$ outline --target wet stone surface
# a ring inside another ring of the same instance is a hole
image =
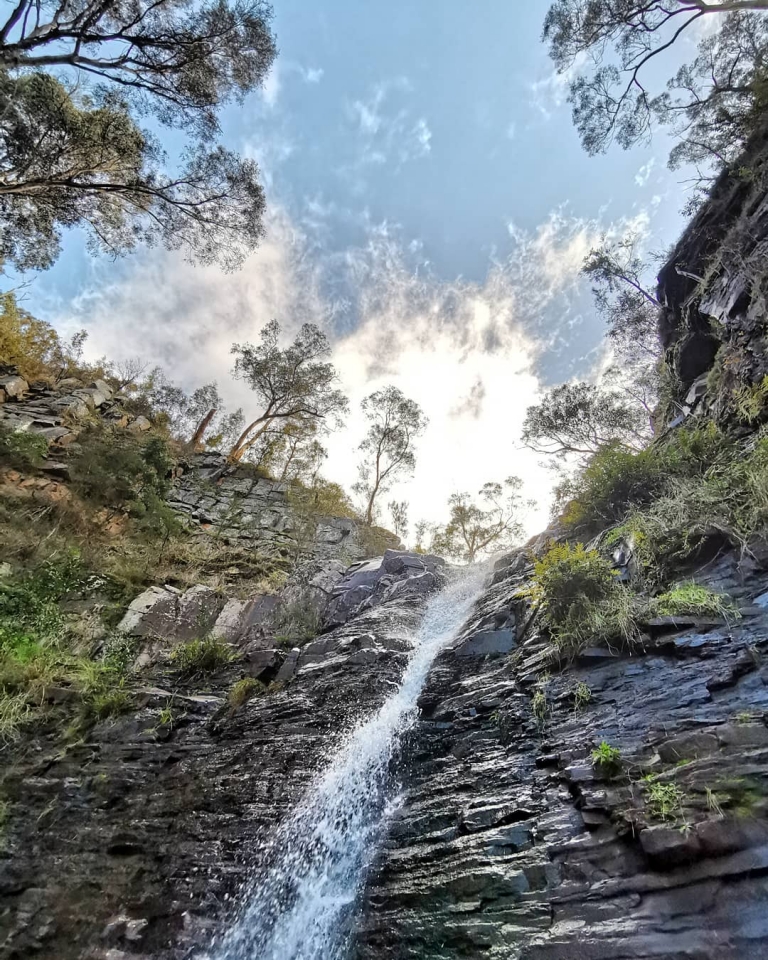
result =
[[[358,960],[473,957],[561,960],[617,960],[621,958],[756,958],[768,956],[768,691],[768,616],[751,614],[739,620],[662,635],[638,655],[587,656],[570,665],[558,665],[535,633],[510,652],[488,650],[486,657],[468,657],[465,650],[494,624],[520,613],[518,590],[525,574],[512,564],[496,573],[496,584],[483,595],[468,634],[438,658],[421,697],[422,716],[411,737],[410,760],[404,775],[405,799],[376,863],[366,892],[355,956]],[[768,576],[755,566],[739,572],[735,558],[727,557],[704,572],[704,581],[730,586],[747,599],[765,592]],[[620,766],[609,774],[593,764],[590,752],[604,740],[621,751]],[[648,792],[654,784],[679,790],[677,808],[664,819]],[[534,717],[531,698],[537,689],[546,695],[546,716]],[[578,708],[573,697],[580,683],[588,685],[590,701]]]

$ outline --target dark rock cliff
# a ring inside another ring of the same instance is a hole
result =
[[[676,400],[692,404],[706,392],[709,405],[719,416],[733,414],[726,399],[738,389],[759,383],[768,372],[768,353],[765,340],[768,299],[768,123],[754,134],[737,168],[725,169],[714,184],[709,198],[685,230],[659,274],[658,298],[662,305],[660,331],[668,363],[676,379]],[[688,394],[699,377],[703,379],[701,389]]]
[[[741,598],[745,616],[730,623],[663,620],[652,625],[644,649],[633,656],[592,648],[564,670],[545,641],[534,634],[509,651],[468,657],[479,634],[505,639],[504,615],[513,617],[529,569],[523,556],[501,570],[480,599],[474,623],[436,662],[421,698],[422,713],[409,742],[405,803],[392,827],[367,890],[356,956],[360,958],[537,958],[593,960],[628,958],[754,958],[768,956],[768,669],[768,568],[728,555],[699,573],[698,579]],[[620,765],[606,773],[593,763],[590,752],[604,740],[620,751]],[[673,824],[648,791],[656,783],[677,807]]]
[[[289,812],[311,779],[323,766],[345,729],[382,703],[400,676],[411,644],[409,637],[428,593],[440,584],[440,565],[391,553],[384,563],[368,564],[363,585],[356,566],[343,578],[336,572],[335,619],[346,595],[346,622],[293,652],[270,650],[245,628],[234,640],[236,659],[210,676],[179,680],[168,661],[155,651],[141,670],[140,708],[130,714],[97,723],[76,741],[62,744],[59,715],[51,714],[49,724],[4,750],[3,790],[11,809],[0,850],[0,957],[9,958],[124,960],[135,957],[177,960],[205,947],[212,933],[229,915],[229,899],[258,867],[269,830]],[[241,705],[227,703],[227,691],[243,673],[264,675],[265,662],[258,652],[277,655],[283,662],[270,689]],[[154,619],[154,633],[177,634],[178,618]]]

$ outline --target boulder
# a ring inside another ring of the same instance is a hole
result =
[[[114,392],[110,386],[102,379],[98,379],[90,384],[90,388],[94,390],[104,398],[104,402],[111,400],[114,396]]]
[[[0,387],[7,398],[19,399],[28,391],[29,387],[27,381],[20,376],[16,375],[0,376]]]
[[[425,595],[438,589],[445,583],[444,562],[440,557],[412,553],[405,551],[387,550],[382,557],[353,564],[334,587],[324,614],[325,626],[338,626],[364,610],[390,601]]]
[[[184,642],[202,637],[211,631],[224,605],[224,599],[212,589],[203,585],[197,585],[182,593],[171,588],[155,586],[149,588],[133,600],[118,627],[118,631],[137,637],[153,637]]]
[[[129,424],[127,428],[130,432],[138,435],[147,431],[151,428],[151,423],[145,416],[138,416]]]
[[[176,618],[178,599],[178,594],[162,587],[152,586],[136,597],[130,604],[126,613],[117,628],[120,632],[139,637],[156,636],[166,636],[171,630]]]
[[[87,416],[89,412],[89,406],[82,397],[74,395],[62,396],[50,401],[49,407],[61,414],[67,414],[76,418],[81,418]]]

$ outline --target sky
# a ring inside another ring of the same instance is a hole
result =
[[[326,476],[350,488],[356,477],[357,447],[366,428],[358,407],[363,396],[391,382],[421,404],[431,422],[417,449],[416,474],[391,493],[410,502],[410,520],[444,521],[451,492],[477,491],[484,482],[518,474],[537,505],[525,518],[529,534],[546,526],[553,473],[519,442],[526,408],[555,382],[595,376],[603,360],[603,329],[578,268],[600,235],[621,236],[628,228],[641,232],[647,251],[667,249],[680,233],[685,174],[665,169],[669,143],[660,136],[647,146],[591,158],[582,150],[570,119],[566,78],[555,75],[539,36],[547,2],[513,4],[506,0],[425,0],[419,4],[400,0],[274,0],[279,57],[263,89],[223,115],[224,141],[259,161],[268,201],[267,236],[258,250],[236,274],[186,264],[180,256],[155,249],[117,260],[90,257],[78,232],[67,235],[62,256],[52,270],[25,279],[25,307],[66,334],[86,328],[88,357],[142,357],[189,389],[214,379],[230,405],[254,411],[254,397],[231,376],[231,343],[256,340],[262,325],[277,317],[287,338],[305,321],[319,323],[331,338],[333,357],[353,409],[345,429],[330,437]]]

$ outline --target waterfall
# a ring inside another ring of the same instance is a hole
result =
[[[214,947],[210,960],[342,960],[353,934],[351,919],[371,861],[394,803],[396,792],[389,778],[392,758],[396,755],[403,735],[413,724],[417,715],[417,700],[435,656],[455,635],[464,622],[482,585],[485,572],[476,568],[454,579],[447,587],[428,601],[424,617],[414,639],[414,646],[400,684],[375,714],[359,723],[344,740],[329,765],[270,841],[272,865],[264,876],[242,892],[243,905],[239,918]]]

